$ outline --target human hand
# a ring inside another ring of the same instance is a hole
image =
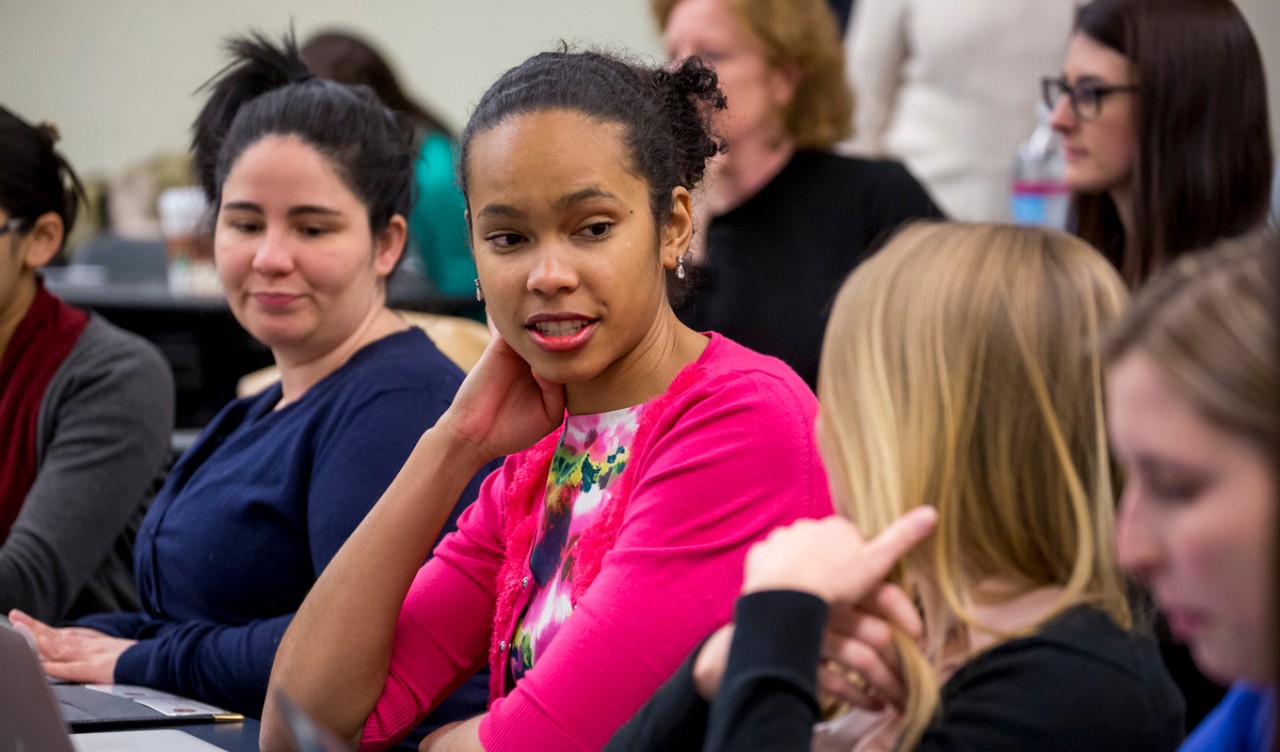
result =
[[[492,338],[484,353],[462,384],[452,404],[436,425],[447,429],[455,437],[475,449],[482,462],[524,450],[549,433],[564,420],[565,394],[563,385],[545,381],[534,373],[527,362],[510,347],[496,330],[491,329]]]
[[[829,603],[857,603],[872,593],[898,560],[932,531],[937,518],[937,511],[928,505],[909,510],[870,541],[866,541],[850,521],[837,516],[816,520],[806,519],[775,530],[763,541],[754,545],[748,552],[742,593],[781,589],[807,592],[822,598]]]
[[[907,700],[901,657],[894,640],[895,629],[915,640],[923,638],[923,623],[917,608],[908,595],[895,585],[883,583],[859,604],[841,604],[832,608],[824,635],[818,679],[819,689],[851,705],[877,711],[888,705],[902,712]]]
[[[734,624],[727,624],[712,634],[702,646],[694,661],[693,672],[693,680],[699,695],[709,702],[714,700],[724,675],[734,632]]]
[[[54,628],[14,608],[8,615],[15,628],[35,643],[43,670],[52,677],[73,682],[110,684],[114,681],[114,670],[120,655],[138,641],[110,636],[96,630],[76,627]]]

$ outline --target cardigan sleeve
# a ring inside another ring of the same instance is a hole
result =
[[[777,376],[728,372],[712,377],[675,399],[654,427],[649,446],[628,471],[638,474],[614,545],[603,558],[598,576],[575,604],[573,613],[533,667],[506,697],[495,700],[479,726],[480,741],[487,752],[599,749],[649,697],[707,634],[729,620],[747,549],[775,527],[802,517],[826,516],[832,511],[825,475],[818,460],[813,438],[814,399]]]
[[[698,692],[693,679],[693,666],[705,641],[697,646],[675,672],[640,709],[610,740],[602,752],[699,752],[703,747],[710,705]]]
[[[116,542],[142,510],[163,468],[173,427],[174,386],[168,365],[154,348],[116,332],[99,334],[104,323],[94,319],[59,373],[41,407],[41,424],[51,426],[51,438],[41,452],[39,471],[7,539],[0,545],[0,612],[17,607],[46,622],[58,622],[66,616],[84,587],[108,556]],[[132,592],[132,582],[124,581],[121,586]]]
[[[432,558],[419,571],[411,585],[396,624],[386,684],[365,725],[360,750],[383,750],[405,735],[451,691],[485,664],[494,614],[497,575],[503,559],[503,490],[519,460],[513,458],[483,482],[477,501],[459,517],[457,531],[444,538]]]
[[[898,90],[902,83],[903,67],[910,52],[908,38],[909,0],[857,0],[846,41],[846,68],[856,101],[854,131],[851,145],[856,153],[871,156],[885,156],[884,136],[892,120]]]
[[[274,618],[254,620],[244,625],[229,626],[197,621],[166,621],[121,654],[114,672],[115,683],[151,686],[256,717],[260,716],[270,669],[276,647],[293,616],[291,612]]]
[[[431,427],[447,409],[453,395],[452,389],[397,389],[381,392],[349,409],[343,420],[330,423],[319,436],[307,496],[306,518],[313,565],[317,577],[393,481],[425,430]],[[486,472],[481,471],[469,482],[442,530],[441,537],[454,529],[459,514],[475,497]]]
[[[314,437],[315,449],[305,502],[306,536],[316,578],[394,478],[422,432],[434,422],[447,405],[433,390],[389,389],[348,408]],[[115,682],[150,686],[220,705],[255,717],[261,714],[274,655],[298,604],[279,604],[286,612],[231,624],[171,620],[152,635],[126,650],[116,665]],[[475,480],[459,501],[454,514],[473,497]]]

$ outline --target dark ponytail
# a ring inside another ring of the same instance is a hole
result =
[[[68,162],[54,147],[59,138],[58,130],[48,122],[33,126],[0,105],[0,205],[12,218],[20,221],[19,231],[27,231],[40,216],[50,212],[57,214],[62,221],[64,241],[74,227],[79,201],[85,194],[83,186]]]
[[[314,77],[301,60],[291,32],[277,46],[259,32],[227,43],[234,61],[203,86],[211,93],[193,125],[193,147],[196,175],[212,206],[219,206],[223,183],[236,160],[245,150],[267,135],[295,136],[327,157],[348,188],[360,199],[368,211],[371,230],[377,232],[385,228],[393,215],[407,216],[413,199],[413,175],[412,124],[385,107],[367,86],[351,87]]]
[[[511,117],[554,109],[572,110],[602,122],[621,124],[632,161],[631,168],[648,183],[652,214],[659,227],[669,219],[673,208],[671,191],[679,185],[693,190],[705,173],[706,161],[724,149],[710,127],[713,112],[725,108],[725,98],[718,88],[716,74],[696,57],[689,58],[672,70],[637,65],[597,52],[572,53],[561,51],[538,54],[503,74],[482,96],[460,138],[458,180],[465,194],[467,190],[467,158],[471,139]]]

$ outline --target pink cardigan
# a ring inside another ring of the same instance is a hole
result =
[[[800,518],[828,516],[833,510],[814,438],[815,401],[805,384],[781,363],[713,334],[707,349],[642,413],[628,471],[595,525],[581,537],[572,593],[574,612],[532,670],[513,689],[507,686],[508,643],[530,596],[529,556],[559,430],[507,462],[486,480],[477,499],[414,580],[398,620],[387,683],[366,724],[361,750],[384,749],[415,726],[439,701],[488,660],[492,671],[490,708],[479,729],[485,750],[598,750],[678,666],[704,635],[730,619],[747,548],[772,529]]]

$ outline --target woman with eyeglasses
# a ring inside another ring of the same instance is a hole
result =
[[[1231,0],[1095,0],[1079,9],[1061,77],[1043,82],[1054,128],[1062,135],[1066,159],[1066,181],[1073,191],[1073,224],[1076,233],[1100,249],[1118,267],[1131,287],[1139,285],[1161,266],[1184,253],[1260,227],[1266,220],[1274,160],[1271,146],[1264,72],[1258,48],[1245,20]]]
[[[163,470],[173,426],[174,388],[171,371],[160,353],[146,342],[59,300],[45,289],[38,271],[57,255],[75,221],[80,184],[69,164],[55,148],[56,130],[47,125],[34,126],[0,106],[0,614],[16,608],[52,622],[97,611],[137,608],[138,600],[131,567],[133,543],[147,500]]]

